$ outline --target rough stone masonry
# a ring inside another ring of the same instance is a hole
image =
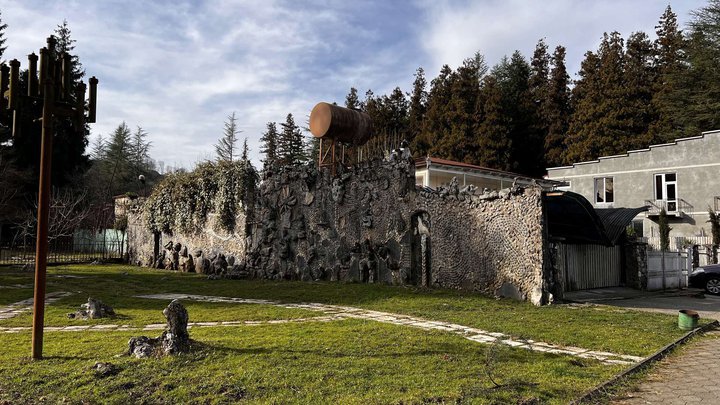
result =
[[[254,204],[243,208],[233,232],[222,232],[215,226],[212,212],[206,226],[192,234],[161,234],[154,238],[136,208],[128,217],[128,236],[131,261],[140,265],[241,278],[254,278],[278,280],[319,280],[458,288],[524,300],[540,305],[552,301],[552,272],[544,259],[545,245],[541,188],[533,186],[481,192],[471,187],[460,188],[455,180],[449,186],[434,191],[415,187],[414,163],[408,149],[395,151],[388,159],[364,162],[338,171],[334,177],[326,170],[318,170],[312,167],[282,168],[266,175],[253,198]]]

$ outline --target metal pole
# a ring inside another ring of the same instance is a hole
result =
[[[48,75],[44,78],[44,93],[42,123],[42,138],[40,164],[37,235],[35,261],[36,261],[33,309],[32,344],[32,358],[37,360],[42,358],[45,295],[46,285],[46,273],[48,242],[48,227],[50,192],[52,146],[54,129],[53,128],[53,108],[54,104],[53,81],[52,76]]]

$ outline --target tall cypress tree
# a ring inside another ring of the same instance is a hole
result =
[[[565,149],[564,141],[567,134],[569,117],[571,113],[570,101],[569,76],[566,69],[565,62],[565,48],[561,46],[557,46],[552,57],[552,68],[548,85],[547,103],[544,111],[547,128],[544,145],[545,151],[545,161],[548,166],[559,166],[565,163]]]
[[[386,114],[388,118],[387,128],[387,132],[393,134],[397,137],[404,137],[407,131],[408,121],[408,116],[409,104],[404,92],[399,87],[395,87],[389,96],[383,97],[384,99],[383,105],[387,110]]]
[[[488,71],[482,56],[477,53],[475,57],[466,59],[460,67],[453,73],[450,88],[451,95],[447,113],[448,130],[433,149],[434,153],[443,158],[470,163],[474,163],[474,154],[478,147],[475,135],[475,130],[482,117],[476,109],[480,91],[480,78]]]
[[[5,30],[6,30],[8,26],[7,24],[3,22],[2,18],[2,14],[0,11],[0,63],[3,59],[2,58],[4,52],[7,48],[5,45],[7,39],[5,37]]]
[[[533,129],[534,107],[529,90],[530,66],[520,52],[516,51],[509,59],[505,58],[493,69],[493,73],[497,79],[503,95],[503,110],[507,117],[507,133],[510,140],[509,162],[506,170],[511,170],[523,174],[534,176],[541,175],[544,170],[540,161],[542,154],[543,146],[541,137]]]
[[[422,67],[419,67],[414,75],[415,79],[413,83],[413,89],[410,98],[409,104],[408,129],[406,139],[411,145],[415,146],[415,139],[420,135],[425,117],[427,106],[427,100],[426,81],[424,71]]]
[[[509,132],[509,117],[504,110],[503,92],[494,73],[492,73],[483,79],[482,93],[480,97],[483,101],[482,106],[483,119],[477,127],[477,136],[478,148],[476,152],[476,163],[482,166],[502,170],[511,170],[510,153],[512,143]]]
[[[676,122],[684,135],[695,135],[704,130],[720,128],[720,70],[717,66],[720,59],[720,0],[709,0],[707,5],[693,12],[693,19],[690,23],[690,32],[687,50],[687,57],[688,67],[687,71],[679,75],[678,85],[672,95],[675,104],[673,108]]]
[[[668,4],[656,27],[657,38],[654,43],[655,53],[655,67],[657,76],[652,98],[652,108],[656,112],[656,116],[649,130],[649,143],[663,143],[678,137],[682,130],[678,118],[678,110],[684,108],[684,103],[678,103],[678,93],[685,91],[680,88],[682,76],[687,73],[686,58],[686,50],[687,42],[678,26],[677,17]]]
[[[285,122],[280,125],[284,128],[278,137],[277,148],[277,162],[281,165],[292,166],[296,166],[307,162],[307,158],[302,134],[300,128],[296,125],[292,114],[288,114]]]
[[[625,63],[624,40],[617,31],[610,34],[605,33],[597,54],[587,53],[580,72],[581,79],[577,83],[573,93],[575,100],[574,112],[571,118],[570,133],[566,139],[568,146],[568,158],[572,161],[595,159],[600,156],[618,154],[626,151],[632,131],[631,110],[625,87]]]
[[[565,163],[571,163],[590,159],[599,153],[599,145],[596,141],[598,137],[597,127],[600,117],[597,106],[600,102],[601,95],[600,90],[599,68],[600,60],[594,52],[588,50],[581,64],[581,68],[578,74],[579,78],[572,90],[572,114],[570,118],[568,133],[564,140],[566,149],[565,158]]]
[[[451,86],[453,78],[453,73],[448,65],[444,65],[441,70],[439,75],[431,81],[430,90],[428,94],[427,110],[421,134],[415,140],[414,149],[417,151],[416,156],[421,156],[430,155],[434,153],[433,147],[437,145],[439,140],[443,138],[449,131],[449,105],[451,98]]]
[[[263,164],[263,171],[266,171],[270,168],[274,167],[278,162],[278,140],[279,136],[275,122],[268,122],[266,126],[266,130],[260,139],[261,144],[260,151],[265,155],[265,159],[262,160]]]
[[[248,162],[249,160],[249,156],[248,137],[244,138],[243,145],[240,158],[242,162]]]
[[[62,24],[57,25],[55,30],[56,44],[55,50],[58,55],[64,52],[68,53],[70,55],[71,63],[71,79],[76,86],[85,74],[84,70],[78,56],[73,53],[75,46],[76,40],[72,39],[70,29],[68,25],[67,20],[63,20]],[[72,95],[74,98],[74,91]]]
[[[622,114],[628,119],[624,144],[620,147],[621,151],[638,149],[646,147],[652,142],[652,136],[649,132],[650,127],[655,120],[656,114],[652,104],[652,100],[657,76],[654,65],[654,51],[651,42],[646,34],[642,32],[635,32],[627,39],[624,72],[624,82],[625,98],[628,110]]]
[[[55,185],[62,185],[74,182],[89,166],[89,157],[84,153],[89,142],[88,139],[90,131],[88,125],[81,129],[80,134],[73,128],[72,120],[68,118],[58,120],[55,130],[56,135],[53,150],[53,177]],[[56,53],[65,52],[70,55],[71,63],[71,77],[74,90],[80,82],[85,74],[78,56],[74,54],[76,40],[72,38],[68,24],[65,20],[55,28],[56,44]],[[76,93],[72,91],[71,97],[73,101]]]
[[[540,39],[537,44],[530,63],[530,75],[528,81],[528,93],[530,97],[532,118],[529,130],[535,144],[526,146],[533,148],[535,156],[533,158],[537,163],[535,170],[536,175],[542,175],[546,166],[544,148],[545,141],[548,135],[551,120],[550,113],[551,103],[550,72],[550,56],[548,52],[548,47],[544,40]]]

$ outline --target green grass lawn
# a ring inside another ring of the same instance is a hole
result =
[[[623,366],[609,366],[593,361],[475,343],[455,334],[356,320],[321,323],[300,323],[253,326],[193,328],[190,333],[200,347],[192,354],[158,360],[115,357],[126,349],[128,339],[142,332],[46,332],[44,352],[48,358],[38,362],[28,361],[30,333],[0,334],[0,402],[28,402],[43,397],[48,401],[137,403],[232,402],[242,399],[270,403],[412,403],[433,402],[516,403],[535,398],[542,403],[565,403],[621,370]],[[73,292],[47,308],[46,325],[55,326],[99,323],[138,325],[164,322],[161,312],[167,301],[135,298],[138,294],[179,293],[267,299],[288,302],[314,302],[346,305],[452,322],[539,341],[635,355],[648,355],[682,335],[676,327],[676,317],[600,306],[565,306],[535,307],[526,303],[495,299],[464,292],[356,284],[209,280],[199,275],[150,270],[126,266],[64,266],[49,268],[48,290]],[[191,321],[260,320],[303,318],[323,315],[319,312],[254,304],[207,303],[185,301]],[[68,319],[65,314],[77,310],[89,295],[115,307],[119,319],[84,321]],[[97,379],[90,368],[98,361],[109,361],[121,367],[118,376]],[[32,275],[0,268],[0,285],[32,283]],[[0,326],[30,326],[32,316],[28,313],[0,322]],[[5,293],[11,291],[15,301],[31,297],[31,290],[0,289],[1,302],[6,302]],[[82,278],[58,277],[68,275]]]

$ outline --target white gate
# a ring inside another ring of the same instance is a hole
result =
[[[670,289],[687,288],[687,270],[688,264],[687,253],[674,251],[663,252],[659,251],[647,251],[647,290],[651,291],[662,290],[663,288]],[[665,261],[663,271],[663,256]],[[665,281],[663,282],[663,276]]]

